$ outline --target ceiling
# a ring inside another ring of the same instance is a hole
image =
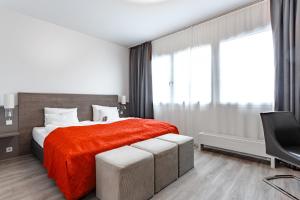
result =
[[[0,6],[37,18],[78,31],[84,33],[128,47],[130,47],[162,36],[176,31],[229,11],[247,5],[257,0],[0,0]]]

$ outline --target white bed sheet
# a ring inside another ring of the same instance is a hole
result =
[[[47,137],[48,133],[45,127],[34,127],[32,133],[33,138],[35,141],[36,142],[43,148],[43,144],[46,137]]]
[[[123,120],[128,119],[130,118],[120,118],[119,120],[113,121],[104,122],[100,121],[94,122],[96,121],[84,121],[77,123],[72,123],[72,124],[57,126],[59,125],[49,125],[46,127],[34,127],[32,131],[32,135],[34,140],[38,144],[43,148],[45,139],[51,132],[57,128],[61,127],[76,126],[86,126],[98,124],[107,124]]]

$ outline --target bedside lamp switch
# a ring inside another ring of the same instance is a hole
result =
[[[13,121],[11,120],[6,120],[6,125],[9,126],[13,124]]]
[[[6,149],[6,153],[9,153],[13,151],[13,147],[7,147]]]

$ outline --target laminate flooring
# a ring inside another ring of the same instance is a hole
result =
[[[279,174],[291,174],[300,177],[300,172],[281,166],[275,169],[271,169],[270,166],[263,163],[243,159],[209,151],[203,151],[195,150],[195,168],[161,191],[152,198],[154,200],[286,200],[290,199],[261,181],[264,177]],[[36,158],[31,155],[27,155],[6,160],[0,161],[0,200],[57,200],[64,199],[53,180],[49,179],[45,170],[40,162]],[[277,184],[287,189],[300,198],[300,185],[298,182],[289,180],[277,180]],[[97,200],[94,192],[83,198],[85,200]]]

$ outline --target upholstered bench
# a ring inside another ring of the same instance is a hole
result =
[[[181,176],[187,172],[194,167],[194,148],[193,150],[194,141],[192,137],[182,135],[174,134],[167,134],[158,137],[156,138],[166,141],[176,143],[178,146],[178,154],[179,168],[178,175]]]
[[[152,154],[148,152],[129,146],[126,146],[115,149],[96,155],[96,195],[98,199],[105,200],[145,200],[151,198],[154,194],[154,159]]]
[[[157,139],[150,139],[144,141],[133,144],[131,146],[147,151],[153,154],[154,156],[154,167],[155,193],[159,192],[161,190],[176,180],[177,180],[178,176],[178,148],[176,144],[161,140]]]

